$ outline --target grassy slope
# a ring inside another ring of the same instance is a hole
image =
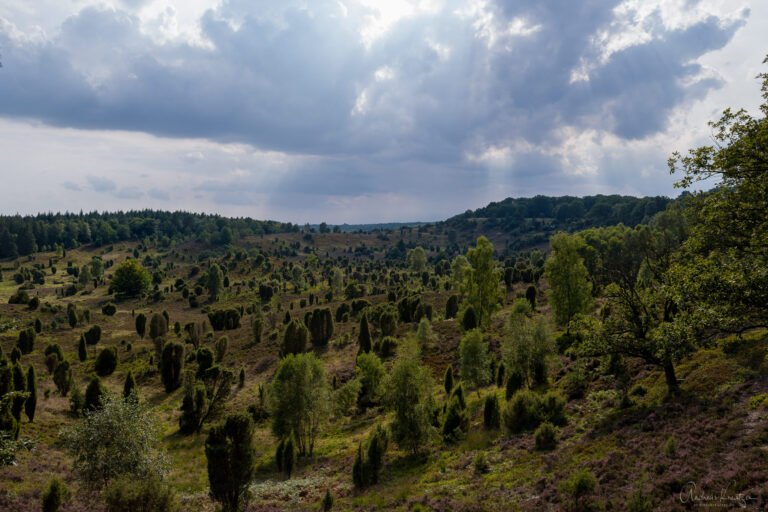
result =
[[[579,467],[591,468],[600,483],[591,497],[577,507],[625,511],[628,497],[637,490],[661,510],[685,509],[679,494],[690,480],[712,494],[727,489],[757,497],[750,505],[765,507],[768,502],[768,432],[765,407],[750,408],[750,398],[768,391],[764,333],[753,333],[754,340],[737,345],[727,356],[719,345],[699,351],[678,368],[684,392],[680,400],[664,401],[664,377],[655,368],[634,365],[635,383],[648,391],[627,410],[616,409],[610,378],[594,372],[587,397],[568,403],[569,423],[560,432],[560,446],[552,452],[535,452],[531,434],[512,436],[482,430],[482,396],[495,391],[503,400],[503,391],[493,387],[466,394],[473,425],[467,438],[448,448],[436,443],[422,456],[412,457],[393,446],[387,454],[387,463],[379,485],[360,494],[351,487],[351,466],[356,447],[375,423],[389,419],[383,411],[375,410],[353,418],[333,421],[319,442],[314,460],[304,461],[292,480],[284,482],[271,463],[275,442],[266,423],[258,426],[254,442],[259,455],[253,510],[313,510],[328,488],[336,499],[334,510],[409,510],[416,501],[436,510],[561,510],[570,506],[557,485]],[[77,489],[69,457],[56,442],[59,429],[76,421],[68,415],[68,399],[59,397],[44,365],[43,351],[47,343],[59,343],[74,366],[76,381],[83,391],[93,370],[93,350],[85,364],[77,361],[76,344],[84,325],[70,330],[62,314],[31,312],[25,307],[6,304],[15,287],[10,281],[10,264],[5,263],[0,292],[0,324],[9,328],[0,334],[0,345],[6,354],[12,349],[19,329],[39,316],[46,327],[37,340],[34,352],[21,358],[24,365],[34,364],[39,378],[37,415],[32,425],[23,418],[22,435],[36,442],[33,452],[20,452],[17,466],[0,468],[0,510],[39,510],[40,493],[52,475],[60,475],[72,489]],[[215,510],[207,495],[207,477],[203,447],[205,435],[182,436],[177,433],[181,389],[166,395],[148,362],[152,342],[137,339],[131,313],[168,310],[172,323],[203,319],[200,309],[193,310],[174,292],[161,304],[121,303],[114,318],[100,314],[106,287],[68,299],[56,299],[52,283],[69,281],[60,272],[34,291],[45,302],[64,305],[71,300],[91,309],[92,321],[104,329],[101,346],[118,345],[121,361],[115,374],[102,380],[118,393],[130,368],[139,376],[140,396],[152,404],[164,426],[163,443],[174,465],[169,478],[182,496],[185,510]],[[269,381],[276,367],[277,341],[251,345],[247,327],[226,332],[231,344],[224,363],[237,371],[242,366],[246,371],[246,387],[235,390],[227,408],[238,411],[255,402],[258,385]],[[456,361],[460,334],[454,321],[437,319],[433,325],[437,340],[423,353],[439,385],[446,364]],[[387,244],[371,235],[315,235],[320,256],[342,254],[344,248],[364,243],[370,247]],[[356,351],[354,344],[339,347],[331,345],[320,354],[330,374],[351,375]],[[251,304],[257,299],[245,286],[238,297],[235,286],[222,298],[222,305]],[[552,362],[551,386],[557,388],[572,361],[563,356]],[[98,510],[98,500],[78,493],[65,510]],[[80,266],[100,251],[88,248],[70,252],[66,259]],[[249,240],[246,245],[272,248],[275,238],[300,242],[300,234]],[[488,338],[495,349],[503,335],[505,312],[501,311]],[[177,268],[165,279],[164,286],[187,274],[191,261],[176,260]],[[491,472],[476,475],[472,461],[481,452],[486,454]],[[124,243],[102,257],[122,261],[133,246]],[[356,322],[337,324],[334,337],[355,336]],[[293,317],[302,317],[305,310],[297,309],[299,295],[280,297],[285,309],[294,302]],[[438,314],[443,310],[447,292],[427,294]],[[414,325],[400,325],[401,336],[415,329]],[[233,285],[247,276],[232,273]],[[49,324],[59,318],[60,328],[51,331]],[[181,254],[194,254],[196,248],[188,246]],[[51,255],[40,254],[36,260],[46,262]],[[385,300],[382,296],[367,298],[373,302]],[[442,400],[441,385],[434,392]],[[123,342],[133,344],[130,353]]]

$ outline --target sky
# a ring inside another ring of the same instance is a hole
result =
[[[765,71],[768,2],[757,0],[272,0],[107,0],[2,0],[0,14],[0,214],[139,209],[184,210],[304,223],[358,223],[439,220],[510,196],[618,194],[677,196],[665,162],[671,153],[711,142],[708,125],[725,107],[744,107],[756,114],[760,99],[758,73]]]

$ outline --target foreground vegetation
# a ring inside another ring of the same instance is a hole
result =
[[[766,249],[768,76],[764,76],[763,118],[729,111],[714,125],[717,144],[672,157],[670,165],[686,188],[699,178],[718,178],[719,186],[706,194],[687,194],[629,225],[595,221],[572,233],[554,233],[546,250],[509,244],[496,249],[492,230],[465,247],[448,224],[363,233],[200,217],[205,233],[157,227],[190,217],[154,212],[147,232],[134,231],[138,221],[117,222],[115,238],[29,246],[20,233],[5,228],[2,235],[26,255],[4,260],[0,280],[0,464],[0,507],[10,510],[499,510],[685,510],[701,504],[764,509],[768,506],[768,426],[764,420],[768,407],[768,253]],[[573,219],[560,208],[575,201],[554,201],[561,222]],[[39,217],[43,233],[63,219]],[[506,229],[497,222],[481,222],[487,229]],[[76,222],[107,222],[96,215]]]

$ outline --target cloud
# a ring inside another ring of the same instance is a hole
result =
[[[153,188],[146,193],[152,198],[164,201],[168,201],[170,198],[170,194],[166,191],[161,189]]]
[[[65,181],[62,186],[67,190],[74,191],[78,192],[82,190],[80,186],[77,184],[73,182],[69,181]]]
[[[108,178],[96,176],[88,176],[87,179],[92,189],[96,192],[114,192],[117,187],[116,183],[112,180]]]
[[[655,193],[669,188],[663,165],[670,131],[680,113],[729,83],[702,63],[703,57],[723,49],[754,16],[749,10],[713,11],[703,4],[601,0],[539,2],[535,0],[446,1],[383,15],[368,2],[324,0],[283,2],[224,0],[207,9],[198,8],[193,39],[180,14],[155,1],[124,0],[115,7],[88,6],[64,18],[57,29],[39,33],[15,26],[12,19],[0,22],[0,42],[4,66],[0,71],[0,118],[98,133],[151,134],[153,140],[137,139],[135,152],[127,151],[106,168],[85,164],[80,175],[66,178],[118,199],[168,201],[172,185],[174,200],[195,204],[203,196],[215,208],[252,205],[257,213],[263,204],[290,216],[313,205],[316,212],[375,200],[412,213],[435,211],[431,217],[466,209],[466,202],[501,198],[501,194],[567,193],[616,190]],[[153,148],[196,139],[165,157]],[[87,163],[97,158],[84,149],[77,156]],[[404,199],[425,203],[411,208],[402,207]],[[637,179],[650,168],[658,169],[652,178]]]

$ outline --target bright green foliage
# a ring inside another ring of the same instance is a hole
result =
[[[709,123],[714,144],[692,149],[684,156],[674,152],[669,161],[670,171],[684,174],[677,186],[686,188],[701,180],[715,180],[714,189],[686,199],[686,212],[691,223],[690,238],[685,242],[672,267],[670,283],[674,287],[683,308],[691,310],[691,323],[698,329],[715,329],[726,332],[741,332],[751,327],[763,327],[768,325],[768,217],[768,173],[766,169],[766,142],[768,138],[768,72],[759,74],[763,102],[760,106],[760,115],[754,117],[745,110],[725,109],[719,120]],[[762,63],[768,64],[768,57]]]
[[[468,250],[466,258],[470,266],[463,269],[463,279],[460,289],[465,302],[473,307],[478,320],[478,325],[484,327],[489,326],[492,313],[498,308],[502,295],[501,284],[501,273],[493,258],[493,245],[486,237],[480,236],[477,241],[476,247]]]
[[[579,253],[585,245],[582,239],[576,235],[570,235],[562,232],[554,235],[550,240],[552,251],[545,263],[545,273],[550,286],[548,293],[549,302],[553,307],[557,323],[564,326],[568,329],[571,321],[576,315],[587,312],[591,304],[591,284],[588,278],[588,273],[583,260]]]
[[[361,384],[361,389],[359,394],[358,403],[362,408],[377,404],[382,396],[384,380],[386,376],[386,371],[383,364],[376,354],[372,353],[363,353],[358,356],[356,368],[356,378]]]
[[[272,414],[273,420],[272,429],[274,434],[280,438],[295,434],[299,455],[312,455],[316,438],[325,422],[329,412],[329,392],[324,369],[320,360],[312,352],[296,355],[290,354],[282,360],[271,382]]]
[[[416,334],[416,339],[421,347],[425,348],[429,347],[434,339],[434,335],[432,329],[430,320],[426,317],[422,317],[417,327]]]
[[[300,354],[305,351],[308,343],[309,333],[304,323],[296,320],[291,320],[286,327],[284,334],[281,354],[284,356],[291,354]]]
[[[538,316],[531,318],[524,314],[513,314],[509,326],[509,337],[503,342],[502,349],[506,370],[509,375],[508,379],[522,379],[521,385],[530,386],[546,382],[548,368],[547,359],[556,352],[550,331],[543,316]],[[529,304],[525,299],[520,299],[523,304]]]
[[[250,499],[249,486],[253,477],[255,457],[255,452],[252,445],[253,425],[251,418],[245,413],[228,416],[223,424],[213,427],[210,431],[206,440],[205,446],[211,497],[220,503],[224,512],[239,512],[245,510]]]
[[[60,508],[69,499],[69,491],[64,483],[58,478],[54,477],[50,481],[46,489],[43,494],[42,501],[42,508],[43,512],[59,512]]]
[[[33,422],[35,414],[37,401],[37,382],[34,367],[30,365],[27,372],[26,381],[26,390],[29,395],[26,400],[24,405],[25,407],[25,413],[29,421]]]
[[[431,438],[434,428],[432,424],[432,412],[434,408],[432,395],[433,383],[430,371],[420,362],[418,350],[414,342],[402,344],[388,381],[386,398],[389,409],[394,412],[394,419],[391,426],[393,440],[405,450],[415,453],[422,449]]]
[[[184,356],[185,352],[183,344],[174,342],[165,345],[163,349],[160,364],[161,379],[168,394],[181,386],[181,377],[184,364]]]
[[[209,268],[206,279],[206,288],[207,286],[210,301],[214,302],[218,300],[223,289],[224,276],[222,271],[218,264],[214,263]]]
[[[180,507],[177,496],[169,484],[154,478],[149,478],[141,480],[125,477],[120,477],[110,484],[105,492],[106,512],[177,512]]]
[[[680,302],[687,300],[674,291],[675,280],[667,271],[677,249],[686,237],[685,221],[679,211],[673,208],[657,215],[649,225],[630,229],[622,226],[594,229],[581,233],[597,262],[592,273],[594,282],[605,283],[603,293],[606,300],[601,321],[586,318],[581,322],[584,338],[583,349],[586,353],[595,355],[616,354],[639,358],[664,369],[669,392],[673,394],[679,389],[674,367],[675,362],[692,349],[697,316],[688,308],[680,309]]]
[[[113,274],[110,287],[115,294],[119,297],[138,297],[147,293],[151,286],[151,275],[136,259],[128,259],[117,266]]]
[[[334,413],[338,416],[343,416],[353,413],[357,406],[362,386],[359,379],[350,379],[350,380],[333,390],[332,396],[333,396]]]
[[[102,377],[111,375],[117,367],[118,361],[118,355],[117,348],[113,346],[104,348],[100,351],[95,361],[94,365],[97,375],[102,376]]]
[[[464,282],[471,269],[470,263],[464,255],[458,255],[453,260],[451,264],[451,278],[453,286],[456,290],[461,290]]]
[[[360,327],[358,335],[358,341],[359,349],[358,353],[370,353],[372,346],[372,339],[369,326],[368,319],[366,314],[364,314],[361,319],[360,323]]]
[[[74,469],[81,481],[87,488],[100,489],[117,477],[124,475],[136,478],[160,478],[165,471],[166,466],[164,454],[158,450],[158,441],[161,431],[147,405],[131,400],[114,399],[107,395],[102,398],[102,408],[86,416],[84,420],[77,423],[63,432],[64,443],[74,457]]]
[[[482,333],[478,329],[474,329],[465,333],[461,339],[459,348],[460,356],[460,375],[462,380],[472,387],[477,387],[482,386],[488,383],[490,379],[489,370],[489,364],[488,345],[483,339]]]
[[[413,249],[409,250],[407,254],[407,264],[411,271],[420,273],[425,271],[427,267],[427,255],[425,250],[422,247],[418,246]]]

